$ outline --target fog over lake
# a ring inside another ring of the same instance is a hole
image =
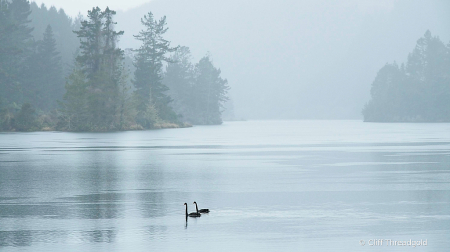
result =
[[[173,251],[299,251],[361,251],[365,249],[407,251],[413,247],[361,247],[360,240],[391,239],[398,241],[427,240],[427,246],[414,249],[421,251],[446,251],[450,229],[450,184],[450,124],[379,124],[356,121],[250,121],[246,122],[227,122],[221,126],[201,126],[185,129],[106,133],[0,133],[0,192],[0,246],[3,251],[144,251],[152,250]],[[209,208],[211,213],[185,220],[183,203],[188,202],[189,212],[194,211],[193,201],[197,201],[200,208]]]
[[[449,251],[450,228],[450,0],[280,0],[128,0],[0,0],[0,252],[61,251],[174,251],[255,251],[262,252],[295,251]]]

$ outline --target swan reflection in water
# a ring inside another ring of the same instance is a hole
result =
[[[211,211],[208,209],[200,209],[199,211],[197,203],[194,200],[193,204],[195,204],[196,208],[196,212],[188,213],[188,208],[187,203],[184,203],[185,207],[185,217],[186,221],[185,224],[185,228],[187,228],[188,222],[188,217],[196,218],[201,216],[202,213],[208,213]]]
[[[187,220],[187,217],[191,217],[195,218],[197,217],[201,217],[201,214],[197,212],[193,212],[188,214],[188,210],[187,203],[184,203],[185,207],[186,207],[185,210],[185,215]]]

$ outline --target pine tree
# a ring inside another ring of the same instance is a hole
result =
[[[168,88],[162,83],[163,75],[163,63],[171,61],[166,55],[170,52],[174,52],[177,48],[170,47],[170,42],[164,39],[163,35],[167,32],[166,23],[166,17],[161,18],[159,21],[154,19],[153,15],[150,11],[141,21],[145,28],[139,34],[134,37],[142,43],[141,47],[135,51],[137,53],[135,57],[135,65],[136,69],[133,83],[136,89],[134,93],[137,113],[136,121],[146,128],[151,128],[158,119],[158,117],[164,120],[171,121],[176,121],[176,116],[169,104],[172,100],[167,94]]]
[[[31,13],[29,0],[12,0],[9,6],[11,16],[14,21],[16,26],[15,37],[16,40],[24,51],[27,49],[27,43],[23,43],[29,41],[32,37],[31,33],[33,30],[33,28],[29,27],[29,23],[31,23],[29,16]]]
[[[19,49],[13,41],[13,34],[16,26],[13,21],[10,13],[9,6],[9,2],[5,0],[0,0],[0,99],[4,98],[3,99],[3,103],[7,103],[11,102],[11,96],[16,88],[15,81],[12,71],[14,69],[13,64],[13,56],[18,53],[19,53]]]
[[[448,51],[447,47],[442,43],[438,37],[433,37],[430,31],[426,31],[423,37],[418,40],[416,47],[408,57],[406,68],[406,73],[408,74],[410,84],[415,94],[415,113],[419,121],[438,121],[445,120],[442,116],[446,106],[449,97],[445,95],[446,86],[445,81],[447,75],[447,71],[445,62],[445,58]],[[447,120],[450,119],[447,115]]]
[[[28,103],[24,103],[21,108],[15,120],[14,126],[16,130],[23,131],[30,131],[37,130],[38,128],[38,124],[36,120],[36,112],[32,105]]]
[[[415,49],[410,53],[405,67],[399,67],[395,64],[388,64],[380,70],[372,85],[371,93],[372,98],[363,110],[364,121],[382,121],[389,122],[393,121],[430,122],[435,122],[450,121],[450,94],[448,56],[450,52],[449,48],[444,45],[438,37],[433,37],[430,31],[426,31],[423,37],[418,40]]]
[[[31,46],[31,32],[34,30],[28,26],[30,21],[27,17],[31,14],[29,1],[25,0],[13,0],[12,2],[1,0],[0,3],[0,83],[0,95],[9,103],[15,102],[19,104],[22,100],[21,86],[22,78],[21,74],[24,70],[25,60],[28,57]]]
[[[193,123],[195,101],[194,94],[194,67],[191,62],[191,58],[190,49],[187,47],[180,47],[171,57],[170,61],[166,68],[163,83],[165,85],[169,88],[169,94],[173,99],[172,106],[174,111],[181,120],[187,122]]]
[[[366,121],[382,121],[386,122],[395,120],[400,121],[402,117],[402,111],[405,105],[401,96],[402,92],[402,87],[406,77],[403,71],[402,71],[395,62],[394,64],[387,64],[381,69],[379,71],[373,83],[372,82],[371,94],[372,100],[364,107],[363,114]]]
[[[80,66],[77,65],[71,74],[67,79],[66,88],[66,92],[64,96],[64,103],[62,103],[60,109],[62,113],[57,128],[61,130],[78,131],[90,131],[93,129],[92,122],[90,116],[88,104],[88,91],[89,85],[83,72]]]
[[[61,59],[60,54],[57,50],[56,42],[52,28],[50,25],[48,25],[43,35],[43,39],[40,44],[38,54],[41,55],[42,63],[45,67],[44,71],[46,72],[44,82],[46,83],[44,87],[44,99],[42,102],[42,108],[45,110],[49,110],[55,108],[57,104],[56,103],[57,100],[61,100],[64,93],[63,69],[61,63]]]
[[[102,39],[103,15],[101,9],[98,7],[96,7],[89,11],[88,12],[88,20],[81,21],[81,26],[79,31],[73,31],[80,39],[80,45],[81,53],[76,59],[79,64],[83,67],[83,70],[87,77],[90,78],[100,70],[102,51]]]
[[[75,32],[80,39],[80,54],[76,59],[79,68],[75,70],[71,81],[66,86],[67,92],[65,96],[66,103],[65,114],[64,118],[70,121],[74,114],[78,115],[82,113],[84,121],[81,128],[97,131],[120,129],[122,124],[120,116],[124,98],[122,98],[125,79],[124,77],[123,56],[124,52],[116,46],[118,39],[123,33],[114,31],[114,27],[113,16],[117,13],[108,8],[103,12],[97,7],[88,12],[88,20],[81,22],[80,30]],[[77,113],[74,112],[77,108],[70,107],[80,103],[84,104],[82,108],[86,107],[87,112]],[[81,92],[83,93],[82,99],[77,99]],[[66,128],[70,122],[66,121]],[[84,78],[79,75],[84,74]],[[75,126],[74,130],[78,130]]]
[[[223,105],[228,99],[227,93],[229,89],[227,80],[220,77],[221,73],[220,69],[215,68],[209,56],[204,56],[196,65],[196,77],[194,89],[196,98],[195,96],[196,105],[195,103],[196,119],[196,124],[222,124],[221,114],[223,110]]]
[[[78,17],[74,19],[68,16],[63,9],[57,10],[54,6],[47,8],[44,3],[39,6],[35,2],[31,2],[31,10],[30,19],[33,21],[29,24],[34,28],[32,34],[36,40],[43,40],[42,34],[43,35],[48,25],[52,26],[53,33],[56,43],[56,50],[60,53],[62,69],[64,78],[69,75],[73,67],[74,55],[79,47],[79,40],[73,30],[79,30],[80,26],[80,18]]]
[[[27,68],[24,74],[26,78],[23,85],[24,100],[32,104],[41,110],[46,111],[56,108],[57,100],[61,100],[64,93],[64,82],[61,63],[61,59],[58,52],[56,50],[56,42],[54,38],[53,31],[50,25],[48,25],[43,35],[43,40],[36,43],[36,48],[27,61]]]

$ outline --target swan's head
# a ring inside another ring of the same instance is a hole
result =
[[[194,200],[193,204],[197,204]]]
[[[187,206],[187,203],[185,203],[183,204]]]

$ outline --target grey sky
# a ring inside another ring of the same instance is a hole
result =
[[[58,8],[63,8],[69,15],[76,16],[80,12],[83,14],[85,14],[87,10],[93,7],[94,5],[103,8],[107,6],[115,10],[127,10],[132,8],[137,7],[145,3],[151,2],[151,0],[125,0],[127,1],[119,0],[39,0],[31,2],[35,2],[39,5],[43,3],[48,7],[53,6]],[[367,1],[353,0],[341,2],[343,5],[354,4],[363,12],[371,12],[379,10],[388,10],[393,8],[393,0],[371,0]],[[278,4],[283,4],[282,1]]]
[[[103,10],[108,5],[111,9],[118,10],[126,10],[138,6],[150,1],[148,0],[125,0],[127,1],[119,0],[40,0],[31,2],[36,2],[40,6],[43,2],[47,7],[54,6],[58,9],[63,8],[66,13],[72,16],[76,16],[79,12],[85,15],[88,10],[95,6],[100,6]]]

